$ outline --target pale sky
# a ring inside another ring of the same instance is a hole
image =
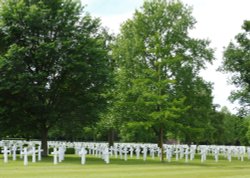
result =
[[[215,60],[212,65],[208,65],[206,70],[201,72],[204,79],[213,83],[213,90],[214,104],[218,104],[222,106],[227,106],[232,113],[236,113],[235,107],[237,107],[237,104],[233,104],[228,101],[228,97],[234,88],[234,86],[227,85],[227,79],[230,76],[216,71],[222,60],[223,47],[226,47],[230,41],[234,39],[234,36],[240,32],[244,20],[250,20],[250,15],[249,10],[250,4],[250,0],[182,0],[182,2],[192,7],[193,7],[193,15],[197,22],[194,31],[191,32],[190,35],[197,38],[205,39],[209,39],[211,43],[210,47],[215,49]],[[102,25],[107,27],[111,30],[109,31],[117,34],[119,31],[120,25],[128,19],[132,17],[134,12],[142,6],[144,0],[81,0],[83,4],[87,5],[86,9],[92,16],[101,18],[102,22]]]

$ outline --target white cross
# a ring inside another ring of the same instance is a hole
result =
[[[104,148],[103,152],[103,156],[104,160],[108,165],[110,161],[109,156],[109,150],[106,146],[106,148]]]
[[[36,162],[36,149],[34,145],[31,150],[32,156],[32,161],[33,163]]]
[[[188,157],[189,153],[188,149],[190,148],[186,148],[184,155],[185,153],[185,162],[188,162]]]
[[[2,152],[4,155],[4,163],[7,163],[8,161],[8,153],[10,153],[10,150],[8,150],[7,146],[4,146],[4,150],[2,150]]]
[[[171,162],[172,153],[172,149],[169,147],[167,148],[166,149],[166,155],[168,162]]]
[[[147,155],[147,147],[145,145],[142,152],[143,154],[143,160],[146,161]]]
[[[133,152],[134,150],[132,146],[131,145],[129,149],[130,153],[130,157],[132,158],[133,156]]]
[[[40,144],[38,147],[37,154],[38,152],[38,161],[41,161],[41,154],[43,151],[41,148]]]
[[[124,156],[124,160],[127,161],[127,154],[128,152],[127,147],[126,145],[123,149]]]
[[[64,158],[65,150],[63,146],[60,146],[58,151],[59,153],[59,160],[57,161],[62,162],[63,159],[64,161]]]
[[[23,147],[22,142],[20,145],[19,151],[20,149],[20,153],[22,153]],[[20,159],[23,159],[23,154],[20,154]]]
[[[139,146],[137,146],[136,151],[136,159],[139,159],[140,155],[140,151],[141,151]]]
[[[155,160],[155,149],[156,148],[152,147],[150,149],[150,154],[153,160],[154,158]]]
[[[28,164],[28,152],[26,146],[21,153],[23,156],[24,154],[24,165],[27,166]]]
[[[180,160],[179,159],[179,155],[180,151],[179,152],[178,146],[175,151],[176,157],[176,161]]]
[[[83,147],[82,147],[79,153],[79,154],[81,157],[81,164],[85,164],[86,162],[86,156],[87,152],[85,148]]]
[[[230,163],[232,158],[232,156],[231,158],[232,150],[231,148],[228,148],[227,153],[227,157],[229,161]]]
[[[16,152],[17,148],[15,144],[12,148],[13,156],[13,160],[16,160]]]
[[[215,161],[218,162],[219,156],[219,148],[217,147],[215,147],[213,151],[214,155]]]
[[[55,148],[54,146],[53,151],[51,154],[53,155],[53,163],[55,164],[59,163],[58,162],[57,158],[58,156],[59,151],[58,153],[56,146]]]

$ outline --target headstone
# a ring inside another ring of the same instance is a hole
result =
[[[129,149],[130,154],[130,158],[134,157],[133,156],[133,152],[134,152],[133,146],[130,146]]]
[[[65,150],[63,146],[60,146],[58,149],[58,162],[62,162],[64,159]],[[76,148],[75,150],[77,150]]]
[[[221,150],[222,155],[226,158],[227,157],[227,153],[226,146],[222,146],[224,147],[221,147],[220,152]]]
[[[127,161],[127,157],[128,151],[126,144],[123,149],[124,156],[124,160]]]
[[[217,147],[216,146],[213,150],[214,157],[216,162],[218,162],[219,158],[219,148]]]
[[[227,157],[229,162],[231,162],[232,158],[232,149],[230,148],[228,148],[227,153]]]
[[[36,150],[35,146],[33,146],[31,151],[32,155],[32,161],[33,163],[36,162]]]
[[[56,147],[55,148],[54,146],[53,151],[51,154],[53,155],[53,163],[56,165],[58,163],[57,156],[58,158],[58,153],[59,153]]]
[[[184,146],[181,146],[179,152],[180,150],[180,159],[184,159],[183,158],[185,154]]]
[[[194,160],[196,149],[196,148],[193,144],[190,148],[190,160]]]
[[[109,164],[110,161],[109,156],[109,151],[108,147],[105,147],[103,151],[103,158],[106,163]]]
[[[250,147],[247,148],[248,159],[250,160]]]
[[[167,162],[171,162],[172,155],[172,151],[171,147],[166,147],[165,151],[166,153],[166,159],[169,161]]]
[[[135,152],[136,150],[136,159],[139,159],[140,157],[140,153],[141,151],[140,146],[137,146]]]
[[[150,154],[152,159],[155,159],[155,149],[156,148],[152,147],[150,149]]]
[[[142,153],[143,153],[143,160],[146,161],[147,157],[147,150],[148,152],[147,146],[144,145]]]
[[[161,148],[157,147],[157,151],[156,149],[157,153],[157,155],[160,159],[161,161]]]
[[[206,147],[202,147],[201,150],[201,162],[204,163],[202,162],[206,161],[206,157],[207,151]]]
[[[41,161],[41,154],[43,151],[41,148],[40,144],[38,147],[37,154],[38,152],[38,161]]]
[[[123,159],[123,149],[121,145],[119,147],[119,151],[120,159]]]
[[[115,157],[116,158],[118,158],[118,150],[116,145],[113,149]]]
[[[180,152],[178,147],[176,147],[175,151],[176,161],[180,160],[179,159],[179,154]]]
[[[185,162],[189,162],[188,161],[189,156],[188,158],[189,155],[189,150],[188,146],[185,150],[185,154],[184,152],[185,156]]]
[[[20,153],[23,151],[23,146],[22,142],[19,146],[20,154],[20,159],[23,159],[23,154]]]
[[[245,147],[240,147],[239,150],[239,154],[241,162],[242,161],[244,161],[245,149]]]
[[[24,149],[23,147],[23,152],[20,154],[23,154],[24,161],[24,165],[27,166],[28,164],[28,154],[27,147],[25,147]]]
[[[98,149],[98,157],[101,158],[102,156],[102,151],[103,149],[101,145],[99,145],[97,151]]]
[[[12,154],[13,160],[16,160],[16,153],[17,149],[16,145],[13,145],[12,150]]]
[[[89,148],[90,153],[88,154],[94,155],[94,145],[92,143],[89,147]]]
[[[85,164],[86,162],[86,158],[87,150],[83,147],[82,147],[79,153],[79,154],[81,157],[81,164]]]
[[[4,149],[2,151],[4,158],[4,163],[7,163],[8,161],[8,154],[10,153],[10,149],[9,151],[7,146],[4,146]]]

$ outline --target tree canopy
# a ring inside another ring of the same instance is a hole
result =
[[[250,21],[246,20],[243,25],[242,28],[243,32],[239,33],[235,38],[235,41],[230,42],[230,43],[227,47],[224,52],[223,64],[222,68],[223,70],[232,74],[231,83],[235,85],[237,88],[237,90],[231,93],[231,98],[233,101],[238,100],[239,102],[242,106],[241,110],[242,114],[246,115],[250,115],[250,59]]]
[[[99,111],[103,109],[105,105],[105,99],[102,94],[106,87],[109,73],[107,49],[107,35],[100,27],[99,20],[91,18],[90,14],[84,13],[83,8],[79,2],[68,0],[2,0],[0,8],[0,102],[1,130],[9,132],[10,128],[27,134],[33,136],[37,134],[42,138],[44,153],[47,154],[46,145],[48,130],[58,123],[67,122],[74,123],[72,127],[76,127],[80,123],[86,122],[91,120],[95,121],[98,116]]]
[[[119,101],[119,112],[122,118],[130,122],[148,127],[153,128],[159,137],[159,142],[161,147],[167,132],[176,127],[187,126],[184,122],[190,116],[186,116],[185,120],[181,122],[181,117],[192,108],[193,110],[197,109],[201,112],[198,105],[203,105],[202,101],[199,104],[197,96],[197,103],[189,101],[195,99],[191,93],[203,97],[207,95],[208,102],[205,106],[208,110],[212,108],[212,100],[210,87],[199,76],[199,71],[204,68],[206,62],[211,62],[213,58],[213,51],[208,47],[209,43],[207,40],[196,39],[189,36],[189,31],[194,27],[195,21],[191,14],[191,8],[177,1],[152,0],[154,1],[145,1],[141,9],[135,12],[133,18],[125,22],[121,28],[121,32],[115,42],[113,49],[113,55],[117,63],[117,86]]]

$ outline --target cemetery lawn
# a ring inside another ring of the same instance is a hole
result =
[[[250,178],[250,161],[246,159],[242,162],[234,158],[229,162],[222,157],[217,164],[211,157],[205,163],[200,163],[200,159],[196,157],[196,159],[187,163],[183,160],[176,161],[174,160],[170,163],[166,162],[162,163],[157,158],[153,160],[149,157],[145,162],[141,159],[138,160],[129,158],[127,161],[113,158],[110,159],[110,164],[105,164],[104,161],[98,158],[87,156],[86,162],[85,166],[80,164],[80,158],[75,155],[66,155],[65,160],[57,165],[53,165],[53,157],[43,158],[41,162],[31,163],[31,158],[29,158],[28,166],[23,166],[23,161],[19,159],[16,161],[9,160],[8,163],[3,163],[3,158],[0,154],[0,178],[167,178],[165,177],[173,178]]]

